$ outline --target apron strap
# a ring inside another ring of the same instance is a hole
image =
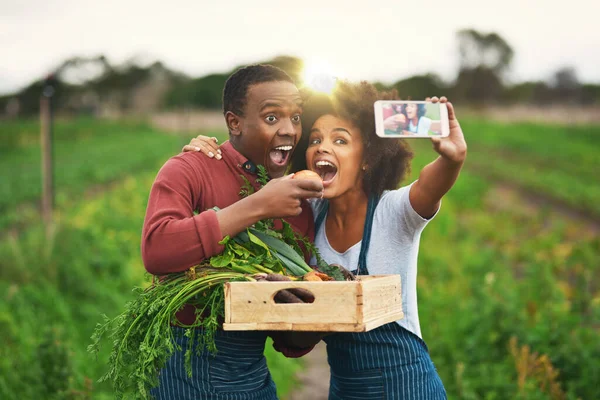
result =
[[[360,275],[368,275],[367,262],[366,264],[368,249],[369,249],[373,222],[375,210],[379,201],[379,196],[371,196],[368,202],[366,218],[364,227],[358,266],[357,270],[354,270]],[[325,199],[315,221],[315,236],[319,231],[319,230],[325,221],[329,206],[329,202]]]
[[[367,254],[369,249],[370,243],[375,210],[378,204],[379,200],[379,196],[372,195],[369,199],[367,210],[366,218],[364,227],[360,253],[359,258],[359,262],[357,271],[359,275],[368,275],[369,273],[367,267]]]
[[[316,219],[314,225],[315,238],[321,226],[325,220],[327,213],[329,204],[328,200],[323,200],[323,201]]]

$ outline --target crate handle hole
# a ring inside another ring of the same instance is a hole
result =
[[[282,289],[276,292],[273,296],[272,301],[277,304],[310,304],[314,302],[315,298],[314,294],[310,291],[306,289],[302,288],[288,288],[286,289]]]

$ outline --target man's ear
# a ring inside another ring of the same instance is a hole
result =
[[[231,111],[227,111],[225,115],[227,126],[231,135],[235,136],[239,136],[241,133],[241,117],[240,117]]]

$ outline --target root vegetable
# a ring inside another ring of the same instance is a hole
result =
[[[318,275],[317,275],[315,271],[311,271],[303,276],[302,279],[305,281],[323,281],[323,279]]]
[[[297,172],[293,175],[293,179],[300,179],[315,180],[319,182],[323,182],[320,176],[315,172],[310,170],[303,170],[298,172]]]

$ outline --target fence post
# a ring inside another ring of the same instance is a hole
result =
[[[52,108],[52,98],[54,94],[53,77],[49,76],[46,80],[45,85],[40,100],[41,145],[41,156],[42,194],[42,218],[45,225],[47,238],[49,239],[52,233],[53,225],[53,220],[52,215],[54,204],[54,184],[53,155],[52,125],[53,121]]]

